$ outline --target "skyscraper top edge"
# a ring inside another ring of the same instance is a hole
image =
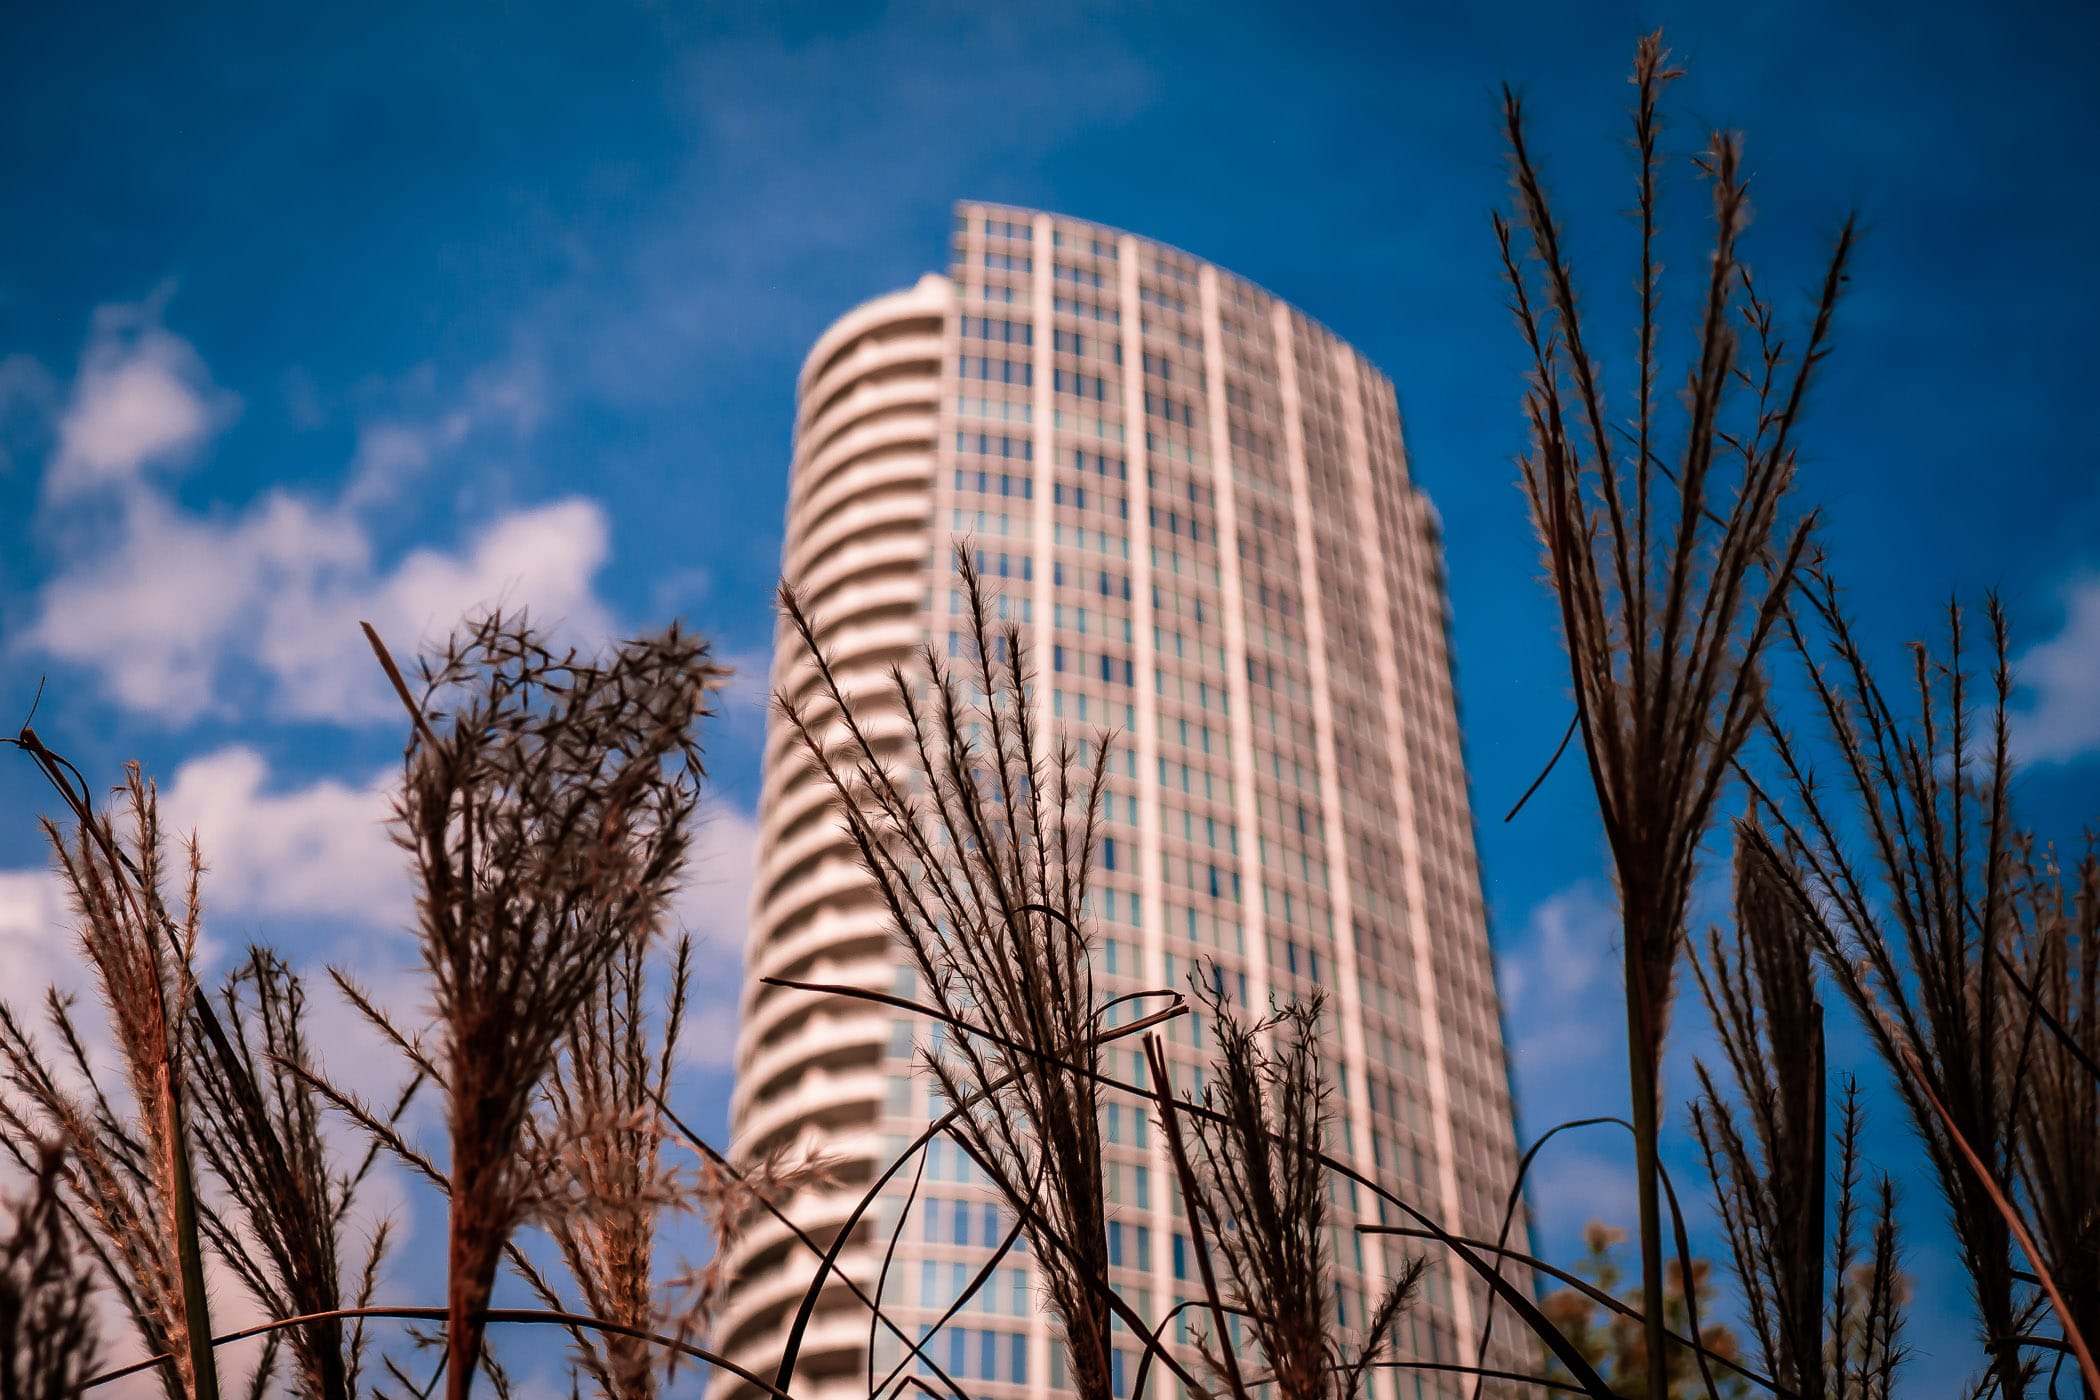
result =
[[[946,314],[953,287],[946,275],[929,270],[911,286],[877,294],[855,305],[825,327],[805,356],[798,372],[798,393],[810,383],[813,369],[825,363],[838,349],[873,326],[900,319]]]
[[[962,199],[955,202],[952,213],[957,220],[975,216],[1029,221],[1040,215],[1065,224],[1076,225],[1110,238],[1127,237],[1146,249],[1184,259],[1196,266],[1212,268],[1221,279],[1240,284],[1253,294],[1283,306],[1309,326],[1349,350],[1364,368],[1393,388],[1391,378],[1348,339],[1301,306],[1260,283],[1221,264],[1175,244],[1112,225],[1057,211],[991,201]]]
[[[991,201],[961,199],[952,206],[955,219],[994,218],[1031,223],[1037,216],[1089,231],[1089,235],[1115,241],[1126,237],[1156,255],[1164,254],[1191,264],[1195,268],[1210,268],[1226,283],[1238,285],[1254,296],[1282,306],[1310,328],[1350,351],[1364,370],[1377,377],[1389,393],[1398,394],[1391,377],[1352,342],[1304,308],[1250,278],[1177,245],[1105,223],[1055,211]],[[808,385],[814,368],[821,366],[836,350],[873,325],[918,314],[939,315],[955,290],[947,275],[929,270],[911,286],[880,293],[857,304],[827,326],[805,356],[798,373],[798,388]]]

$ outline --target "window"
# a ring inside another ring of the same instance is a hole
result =
[[[1025,361],[965,354],[959,357],[958,371],[961,378],[1018,386],[1032,386],[1032,365]]]
[[[1026,346],[1032,345],[1032,323],[1002,318],[976,317],[965,315],[960,318],[959,333],[965,339],[980,339],[1006,344]]]

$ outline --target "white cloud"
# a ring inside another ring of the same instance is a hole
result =
[[[602,507],[586,498],[574,497],[503,515],[478,531],[462,550],[419,549],[407,555],[389,573],[315,579],[312,586],[264,600],[256,657],[273,677],[278,708],[294,717],[344,721],[392,719],[398,711],[358,630],[359,621],[370,621],[406,666],[409,651],[445,637],[464,616],[497,607],[530,609],[538,624],[593,646],[613,634],[613,618],[594,593],[594,580],[610,554],[610,528]]]
[[[237,401],[213,385],[206,367],[188,342],[157,325],[157,304],[107,307],[97,314],[94,333],[82,357],[70,399],[57,427],[57,449],[45,480],[46,495],[60,499],[131,482],[147,467],[176,461],[191,452],[233,415]]]
[[[688,1011],[678,1043],[677,1056],[680,1063],[698,1070],[722,1072],[734,1070],[740,1017],[738,1000],[732,995],[726,998],[696,1002]]]
[[[771,701],[771,679],[773,656],[770,648],[756,648],[716,657],[730,671],[716,699],[721,722],[733,729],[753,725],[763,729]]]
[[[1619,1022],[1611,1013],[1621,1000],[1616,952],[1620,930],[1616,910],[1608,898],[1586,882],[1555,893],[1534,908],[1516,945],[1503,950],[1499,960],[1501,983],[1511,1031],[1510,1051],[1520,1078],[1593,1068],[1605,1063],[1618,1064],[1623,1051],[1623,1033],[1613,1034]]]
[[[24,444],[45,429],[58,393],[57,387],[49,373],[34,357],[19,353],[0,357],[0,474],[12,473],[15,453],[23,449]]]
[[[74,952],[73,916],[57,874],[43,869],[0,870],[0,994],[21,1017],[34,1018],[38,1015],[35,1004],[47,986],[57,985],[71,994],[85,991],[88,985]]]
[[[1534,1143],[1558,1124],[1595,1117],[1628,1117],[1629,1095],[1622,972],[1622,928],[1614,899],[1602,883],[1578,882],[1535,904],[1519,933],[1500,950],[1499,965],[1520,1123],[1526,1141]],[[1625,1227],[1636,1219],[1629,1136],[1622,1127],[1595,1125],[1558,1136],[1537,1158],[1526,1185],[1549,1255],[1574,1253],[1582,1226],[1594,1218]],[[1665,1167],[1674,1175],[1696,1248],[1711,1253],[1704,1224],[1703,1172],[1681,1114],[1695,1084],[1691,1061],[1718,1062],[1713,1032],[1688,970],[1681,970],[1671,1018],[1663,1075]],[[1707,916],[1727,918],[1727,871],[1719,867],[1703,871],[1693,895],[1693,929],[1703,928]]]
[[[383,779],[356,786],[328,778],[290,790],[270,791],[268,762],[254,750],[234,745],[183,763],[162,795],[164,818],[175,830],[195,831],[206,863],[206,908],[270,916],[317,914],[354,918],[377,924],[401,925],[410,910],[407,859],[387,834],[388,794]]]
[[[652,612],[659,615],[675,614],[683,606],[704,600],[714,588],[714,575],[708,568],[696,565],[678,568],[658,577],[652,588]]]
[[[692,843],[686,882],[672,911],[674,926],[693,934],[696,944],[696,968],[686,1022],[677,1048],[681,1062],[697,1069],[723,1071],[733,1068],[744,970],[743,955],[748,936],[751,899],[756,876],[757,824],[753,815],[718,796],[703,804],[700,826]]]
[[[40,591],[36,618],[24,640],[45,653],[96,671],[110,697],[129,709],[182,723],[226,704],[219,685],[229,651],[244,643],[267,605],[313,585],[318,576],[366,568],[368,544],[352,521],[328,518],[297,498],[272,494],[236,520],[218,521],[183,512],[159,494],[139,493],[129,498],[104,548],[68,562]]]
[[[227,521],[189,514],[154,493],[137,493],[126,502],[113,536],[102,550],[70,561],[42,590],[27,644],[97,673],[108,695],[129,709],[175,723],[233,710],[239,688],[260,682],[266,704],[278,717],[351,723],[389,719],[395,707],[356,625],[369,619],[402,656],[451,629],[465,613],[496,606],[529,606],[543,624],[594,642],[611,632],[612,622],[592,586],[609,553],[609,527],[601,507],[583,498],[565,499],[499,516],[454,551],[420,548],[387,569],[376,567],[367,530],[352,513],[279,492]]]
[[[175,848],[194,831],[206,862],[202,893],[205,916],[207,965],[246,938],[227,935],[226,916],[242,916],[242,922],[324,916],[399,928],[409,916],[411,904],[406,859],[387,834],[388,793],[383,779],[359,785],[326,778],[296,788],[273,785],[266,760],[249,748],[232,746],[183,762],[159,792],[163,826]],[[0,991],[22,1012],[50,986],[93,1000],[93,984],[76,949],[75,916],[60,875],[50,869],[0,870]]]
[[[755,754],[763,751],[772,698],[771,683],[772,658],[769,648],[717,653],[715,659],[729,671],[713,698],[714,713],[706,723],[705,737],[710,753],[742,752]]]
[[[1630,1149],[1614,1159],[1597,1151],[1615,1131],[1607,1126],[1587,1130],[1596,1145],[1588,1147],[1578,1146],[1566,1135],[1547,1148],[1529,1181],[1529,1199],[1543,1226],[1559,1236],[1571,1236],[1593,1220],[1625,1228],[1638,1221],[1637,1177],[1632,1169]]]
[[[1626,1111],[1625,1043],[1618,956],[1619,919],[1607,892],[1585,881],[1559,891],[1534,906],[1520,933],[1499,951],[1498,965],[1520,1121],[1527,1141],[1534,1142],[1557,1123]],[[1625,1183],[1596,1153],[1612,1129],[1593,1128],[1557,1139],[1537,1161],[1528,1180],[1528,1196],[1542,1226],[1555,1238],[1579,1229],[1589,1218],[1631,1219]]]
[[[703,950],[740,956],[747,938],[757,850],[757,826],[755,817],[721,798],[703,804],[699,828],[692,843],[685,884],[673,908],[673,918],[692,934]]]
[[[2027,703],[2011,717],[2014,750],[2025,762],[2063,763],[2100,751],[2100,575],[2077,580],[2066,592],[2065,625],[2056,636],[2029,649],[2016,660],[2013,671]]]
[[[459,402],[425,415],[396,415],[372,419],[361,426],[344,502],[354,507],[368,507],[390,499],[443,453],[458,448],[478,433],[505,428],[520,439],[535,429],[543,413],[543,380],[535,360],[515,354],[509,362],[483,370],[469,379]]]
[[[614,623],[593,589],[610,547],[608,519],[598,504],[577,496],[504,512],[450,547],[424,546],[390,562],[378,557],[368,514],[409,476],[483,429],[504,427],[523,438],[542,412],[537,361],[521,352],[469,378],[456,401],[371,421],[339,500],[273,490],[232,514],[189,512],[141,473],[194,450],[233,410],[192,347],[160,326],[158,297],[144,305],[102,308],[61,414],[45,483],[45,523],[63,558],[37,594],[34,617],[20,644],[92,671],[120,706],[175,724],[261,709],[273,718],[358,723],[396,718],[396,709],[356,625],[369,619],[405,662],[471,614],[493,608],[530,608],[539,626],[589,646],[605,640]],[[11,400],[34,396],[32,371],[11,360],[1,387]]]

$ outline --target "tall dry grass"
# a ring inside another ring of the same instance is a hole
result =
[[[1705,1062],[1696,1065],[1701,1090],[1692,1107],[1692,1124],[1713,1181],[1717,1213],[1733,1258],[1747,1324],[1773,1380],[1803,1400],[1888,1400],[1902,1356],[1903,1291],[1899,1283],[1893,1183],[1886,1176],[1862,1193],[1860,1150],[1863,1118],[1856,1081],[1846,1083],[1837,1131],[1838,1165],[1830,1164],[1824,1012],[1815,980],[1813,919],[1751,822],[1738,823],[1733,931],[1712,930],[1703,957],[1693,964],[1734,1090],[1733,1100]]]
[[[1334,1082],[1321,1057],[1324,998],[1284,1004],[1257,1021],[1245,1020],[1223,991],[1223,979],[1198,977],[1193,982],[1217,1050],[1201,1101],[1210,1113],[1194,1120],[1194,1177],[1185,1190],[1204,1247],[1224,1265],[1232,1308],[1247,1321],[1262,1367],[1258,1383],[1283,1400],[1358,1400],[1371,1369],[1390,1351],[1392,1325],[1414,1299],[1426,1260],[1413,1257],[1370,1306],[1356,1339],[1345,1338],[1334,1307],[1333,1188],[1322,1159],[1335,1137]],[[1213,1372],[1241,1384],[1222,1316],[1204,1352]],[[1163,1056],[1156,1058],[1154,1081],[1165,1085]]]
[[[1803,620],[1788,626],[1826,749],[1836,756],[1836,788],[1821,782],[1802,745],[1779,723],[1768,727],[1776,775],[1760,788],[1773,833],[1746,832],[1791,888],[1830,980],[1850,1002],[1887,1064],[1930,1159],[1974,1291],[1983,1348],[1992,1361],[1983,1389],[2016,1400],[2033,1380],[2032,1325],[2049,1310],[2092,1387],[2100,1387],[2083,1321],[2056,1284],[2051,1262],[2030,1236],[2026,1216],[2048,1217],[2059,1244],[2076,1242],[2083,1228],[2053,1212],[2046,1166],[2024,1211],[2011,1197],[2023,1169],[2022,1139],[2080,1132],[2059,1122],[2094,1103],[2091,1066],[2078,1064],[2076,1035],[2055,1029],[2019,976],[2017,960],[2066,969],[2059,993],[2067,1008],[2092,996],[2090,982],[2068,971],[2087,910],[2065,906],[2061,885],[2039,878],[2012,809],[2011,678],[2005,617],[1994,599],[1989,606],[1988,678],[1979,697],[1962,612],[1950,608],[1944,649],[1913,648],[1910,714],[1899,714],[1872,671],[1829,573],[1819,570],[1801,594]],[[2036,1286],[2023,1281],[2022,1254]]]
[[[222,1019],[207,1004],[192,1011],[195,1121],[197,1146],[226,1204],[227,1227],[214,1235],[219,1254],[269,1317],[317,1317],[285,1334],[291,1351],[293,1392],[307,1400],[349,1400],[356,1394],[365,1347],[364,1322],[330,1315],[344,1308],[368,1306],[390,1238],[391,1222],[380,1221],[350,1282],[349,1218],[376,1157],[369,1151],[352,1163],[338,1163],[323,1132],[324,1097],[315,1089],[304,982],[282,958],[267,949],[253,948],[221,988]]]
[[[1105,777],[1106,736],[1096,741],[1091,765],[1069,740],[1052,745],[1035,728],[1027,647],[1019,625],[1000,622],[966,548],[955,553],[970,655],[956,667],[929,644],[912,672],[893,667],[882,697],[904,721],[902,738],[884,736],[863,722],[820,642],[818,626],[792,591],[783,588],[782,607],[816,673],[813,698],[782,691],[775,701],[812,763],[838,795],[841,820],[882,900],[928,1004],[956,1031],[923,1062],[946,1102],[959,1108],[952,1132],[1002,1195],[1019,1206],[1049,1302],[1069,1348],[1073,1389],[1085,1400],[1111,1400],[1111,1305],[1103,1287],[1109,1260],[1101,1148],[1097,999],[1084,909]],[[999,1040],[971,1033],[972,1027],[998,1027]]]
[[[923,999],[837,987],[938,1026],[923,1064],[944,1106],[828,1242],[803,1231],[780,1207],[825,1167],[772,1156],[741,1169],[679,1125],[668,1104],[692,946],[674,945],[656,1010],[654,971],[701,795],[697,730],[718,675],[703,644],[673,628],[594,658],[554,650],[519,616],[472,621],[409,682],[372,638],[410,716],[394,833],[411,858],[433,1024],[405,1031],[345,977],[335,982],[405,1056],[410,1089],[384,1114],[329,1086],[308,1043],[305,985],[279,957],[254,949],[213,1000],[198,987],[202,857],[170,857],[151,784],[131,770],[121,824],[26,727],[20,739],[75,812],[74,832],[50,828],[124,1084],[107,1090],[72,1006],[50,998],[51,1044],[0,1006],[0,1139],[31,1185],[0,1245],[0,1396],[70,1397],[92,1381],[91,1276],[118,1299],[172,1400],[207,1400],[218,1385],[202,1258],[214,1251],[270,1318],[250,1333],[287,1344],[290,1390],[320,1400],[382,1392],[363,1380],[368,1320],[424,1323],[450,1400],[512,1384],[486,1344],[494,1322],[566,1328],[578,1379],[609,1400],[654,1400],[681,1356],[713,1363],[779,1400],[791,1400],[821,1270],[769,1383],[701,1345],[733,1278],[719,1265],[664,1279],[665,1222],[696,1210],[724,1244],[763,1209],[829,1270],[887,1183],[939,1134],[958,1144],[1007,1203],[1086,1400],[1112,1400],[1116,1334],[1143,1349],[1136,1396],[1163,1370],[1195,1395],[1357,1400],[1377,1367],[1628,1397],[1764,1390],[1787,1400],[1888,1400],[1904,1350],[1895,1193],[1864,1162],[1857,1086],[1829,1113],[1823,989],[1834,985],[1888,1060],[1939,1181],[1976,1290],[1987,1392],[2011,1400],[2039,1382],[2039,1359],[2076,1357],[2088,1380],[2099,1290],[2100,870],[2089,854],[2067,871],[2013,819],[2006,631],[1994,607],[1988,704],[1978,706],[1957,614],[1944,655],[1918,654],[1916,715],[1899,717],[1875,680],[1826,575],[1806,569],[1810,520],[1788,521],[1800,411],[1827,339],[1852,235],[1841,235],[1801,354],[1791,357],[1738,252],[1749,201],[1738,140],[1716,133],[1699,159],[1717,225],[1679,421],[1659,408],[1661,96],[1679,73],[1652,36],[1634,63],[1639,292],[1630,425],[1615,425],[1518,99],[1504,101],[1518,215],[1495,228],[1532,369],[1523,480],[1558,601],[1583,745],[1603,814],[1622,909],[1642,1254],[1640,1306],[1508,1245],[1465,1237],[1330,1152],[1333,1116],[1316,1002],[1251,1019],[1214,981],[1197,986],[1218,1050],[1201,1097],[1175,1097],[1162,1042],[1148,1035],[1144,1084],[1110,1074],[1102,1047],[1188,1011],[1183,1000],[1117,1025],[1094,985],[1087,899],[1110,741],[1040,733],[1026,646],[960,551],[970,650],[959,664],[931,650],[885,677],[880,719],[825,659],[821,628],[791,591],[782,600],[814,681],[778,697],[888,912]],[[1660,1067],[1702,843],[1732,772],[1758,796],[1737,832],[1734,913],[1693,962],[1721,1047],[1692,1110],[1763,1374],[1698,1315],[1713,1280],[1683,1246],[1667,1261],[1659,1187]],[[1452,1249],[1553,1357],[1537,1376],[1402,1354],[1391,1336],[1422,1272],[1414,1261],[1352,1330],[1336,1314],[1337,1193],[1365,1189],[1415,1223],[1357,1227]],[[1144,1318],[1110,1281],[1099,1111],[1105,1092],[1151,1096],[1181,1190],[1202,1299]],[[322,1125],[332,1105],[446,1196],[445,1304],[372,1302],[385,1235],[357,1254],[344,1229],[373,1156],[341,1156]],[[1766,653],[1782,635],[1804,663],[1817,724],[1841,771],[1834,796],[1766,702]],[[961,1303],[922,1333],[847,1278],[845,1288],[908,1354],[869,1394],[970,1398],[927,1349]],[[444,1098],[449,1153],[424,1153],[398,1125],[408,1094],[427,1082]],[[1179,1307],[1209,1310],[1205,1381],[1162,1338]],[[1543,1309],[1486,1261],[1517,1260],[1570,1286]],[[506,1260],[547,1307],[489,1306]],[[547,1235],[575,1302],[518,1241],[527,1224]],[[387,1356],[386,1376],[420,1398],[436,1389]],[[688,1173],[666,1159],[674,1142],[700,1155]]]
[[[48,1144],[37,1156],[28,1188],[7,1204],[7,1225],[0,1239],[0,1395],[9,1400],[74,1400],[97,1365],[99,1339],[93,1297],[95,1283],[64,1194],[62,1152]]]
[[[1525,408],[1531,435],[1521,476],[1558,604],[1581,734],[1609,845],[1622,924],[1643,1285],[1653,1394],[1663,1390],[1664,1242],[1656,1177],[1662,1057],[1699,850],[1725,778],[1761,712],[1763,660],[1809,540],[1811,519],[1785,520],[1796,464],[1795,428],[1826,339],[1852,237],[1848,224],[1832,257],[1805,351],[1791,365],[1740,255],[1750,202],[1739,137],[1714,131],[1693,165],[1711,193],[1714,242],[1698,304],[1699,338],[1684,377],[1682,439],[1667,456],[1655,392],[1662,270],[1657,255],[1662,91],[1679,75],[1657,33],[1640,41],[1633,74],[1639,303],[1628,428],[1616,424],[1577,298],[1575,276],[1532,149],[1522,100],[1505,89],[1504,118],[1516,205],[1514,221],[1493,220],[1514,310],[1532,363]]]
[[[706,1337],[731,1281],[721,1262],[751,1219],[771,1202],[829,1181],[830,1161],[782,1147],[738,1170],[683,1129],[668,1109],[695,964],[693,939],[682,934],[668,952],[660,1015],[650,1015],[651,960],[642,941],[629,942],[585,1001],[545,1086],[543,1105],[529,1127],[529,1157],[548,1163],[565,1206],[539,1218],[580,1296],[575,1308],[515,1249],[510,1261],[549,1306],[616,1327],[570,1326],[576,1364],[602,1400],[649,1400],[675,1377],[682,1350]],[[662,1278],[657,1267],[662,1232],[671,1218],[697,1215],[715,1247],[710,1262]],[[682,1171],[665,1157],[671,1146],[687,1147],[700,1158],[695,1169]]]
[[[215,1400],[218,1385],[203,1267],[206,1224],[224,1229],[197,1194],[187,1090],[192,1074],[191,1040],[185,1033],[199,930],[201,859],[193,842],[171,872],[154,787],[133,764],[121,789],[126,825],[67,785],[79,821],[70,840],[54,822],[43,823],[75,912],[78,949],[100,993],[124,1091],[112,1095],[96,1070],[71,1003],[54,990],[46,996],[47,1021],[58,1045],[51,1051],[6,1004],[0,1004],[0,1144],[24,1167],[40,1166],[37,1143],[60,1143],[63,1213],[75,1224],[144,1346],[171,1359],[158,1373],[170,1400]],[[181,903],[172,902],[167,886],[180,878]]]
[[[2030,1059],[2015,1136],[2015,1177],[2023,1194],[2035,1239],[2065,1301],[2068,1323],[2091,1347],[2100,1336],[2100,862],[2089,843],[2074,863],[2060,864],[2053,853],[2027,845],[2020,854],[2031,917],[2022,920],[2007,955],[2007,975],[2040,1024],[2024,1048]],[[2061,1354],[2051,1366],[2053,1377],[2063,1360]],[[2089,1380],[2088,1394],[2100,1392]]]
[[[628,942],[584,1001],[546,1084],[546,1111],[530,1126],[535,1155],[562,1160],[577,1199],[573,1209],[548,1213],[544,1223],[589,1314],[638,1328],[653,1327],[660,1320],[653,1268],[660,1217],[680,1200],[679,1184],[665,1162],[656,1102],[668,1093],[690,985],[692,943],[682,936],[674,950],[660,1031],[650,1024],[645,943]],[[574,1350],[582,1370],[605,1400],[651,1400],[658,1356],[641,1338],[577,1331]]]
[[[437,1024],[428,1050],[380,1017],[382,1027],[443,1090],[449,1134],[446,1374],[447,1400],[465,1400],[482,1361],[486,1309],[506,1247],[518,1225],[561,1200],[567,1181],[547,1158],[527,1152],[532,1113],[583,1010],[626,950],[658,930],[684,868],[703,770],[696,732],[719,674],[704,643],[675,628],[623,644],[603,660],[552,650],[524,616],[496,613],[469,624],[422,667],[420,693],[410,693],[381,646],[378,650],[410,709],[412,724],[393,827],[415,870],[419,937]],[[617,1134],[630,1124],[601,1123],[597,1130]]]

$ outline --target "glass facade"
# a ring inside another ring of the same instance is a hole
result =
[[[1250,1008],[1319,991],[1328,996],[1327,1059],[1335,1079],[1338,1153],[1458,1234],[1494,1235],[1516,1163],[1512,1116],[1445,637],[1440,549],[1433,510],[1409,482],[1393,386],[1352,349],[1301,313],[1219,268],[1129,234],[1037,212],[965,204],[955,221],[949,275],[851,312],[817,344],[803,377],[784,566],[825,622],[849,684],[869,686],[922,640],[959,653],[962,603],[947,564],[961,541],[1034,642],[1042,718],[1080,735],[1114,732],[1094,914],[1104,995],[1175,985],[1212,963]],[[733,1134],[740,1155],[799,1137],[852,1161],[837,1185],[797,1203],[819,1237],[936,1110],[911,1058],[923,1026],[754,983],[746,997]],[[908,988],[817,784],[778,731],[769,736],[751,970]],[[848,1273],[907,1328],[933,1323],[1011,1229],[956,1151],[935,1145],[909,1211],[903,1178],[845,1257]],[[1131,1100],[1105,1107],[1113,1275],[1139,1313],[1155,1319],[1195,1291],[1182,1204],[1146,1106]],[[1050,1394],[1062,1384],[1062,1358],[1027,1281],[1025,1252],[992,1273],[941,1333],[936,1359],[975,1394]],[[757,1230],[735,1254],[745,1282],[722,1326],[729,1354],[750,1365],[771,1354],[811,1275],[810,1257],[782,1231]],[[867,1392],[903,1355],[843,1286],[825,1294],[797,1386]],[[1483,1294],[1451,1259],[1433,1257],[1423,1300],[1400,1324],[1399,1354],[1432,1361],[1512,1365],[1514,1348],[1476,1357]],[[1356,1222],[1406,1223],[1338,1182],[1335,1312],[1350,1327],[1414,1244],[1354,1232]],[[1209,1055],[1200,1015],[1168,1023],[1175,1088],[1197,1090]],[[1378,1396],[1469,1393],[1469,1379],[1387,1370],[1374,1383]],[[1129,1043],[1111,1050],[1112,1070],[1142,1083],[1141,1054]],[[784,647],[775,685],[808,683]],[[1116,1366],[1127,1388],[1140,1354],[1131,1344]]]

